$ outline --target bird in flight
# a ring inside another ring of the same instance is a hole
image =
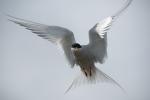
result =
[[[118,12],[111,16],[106,17],[106,18],[99,22],[95,25],[89,30],[89,43],[86,45],[82,45],[76,42],[73,32],[63,27],[57,26],[50,26],[38,23],[23,19],[14,17],[9,15],[6,16],[10,17],[7,19],[9,20],[24,27],[29,30],[30,30],[34,33],[43,38],[46,39],[52,43],[57,44],[59,44],[62,48],[67,59],[69,63],[72,68],[76,65],[80,67],[81,71],[81,74],[73,80],[72,84],[69,87],[66,92],[67,92],[72,88],[83,83],[90,83],[105,82],[109,82],[115,84],[121,88],[122,90],[122,87],[113,79],[107,75],[95,66],[95,63],[98,63],[103,64],[107,56],[107,34],[112,24],[127,7],[131,4],[132,0],[127,0],[124,5]]]

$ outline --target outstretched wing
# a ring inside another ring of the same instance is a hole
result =
[[[107,32],[109,29],[112,23],[112,19],[113,21],[112,17],[109,17],[105,19],[98,23],[91,29],[90,28],[89,35],[89,42],[88,47],[90,48],[89,51],[90,53],[93,57],[96,63],[97,62],[104,63],[105,59],[107,56]]]
[[[88,45],[90,54],[92,55],[96,63],[97,62],[103,63],[105,59],[107,56],[107,33],[111,26],[113,22],[126,8],[130,5],[132,0],[127,0],[124,6],[116,13],[112,16],[110,16],[106,18],[98,23],[91,29],[90,28],[89,35],[89,43]]]
[[[71,46],[74,42],[75,44],[75,39],[73,34],[74,33],[69,30],[65,28],[57,26],[50,26],[38,23],[33,22],[31,21],[18,18],[8,15],[9,19],[7,20],[9,20],[26,28],[26,29],[30,30],[34,33],[41,37],[50,41],[51,42],[56,44],[59,43],[63,49],[67,59],[68,60],[70,65],[73,67],[75,63],[75,60],[73,55],[71,51]]]

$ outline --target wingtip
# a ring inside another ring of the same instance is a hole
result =
[[[4,13],[2,14],[8,18],[15,18],[13,16],[7,13],[2,12]]]
[[[122,13],[130,6],[133,0],[126,0],[124,6],[122,7],[121,8],[119,11],[112,15],[113,19],[117,19],[121,14]]]
[[[26,20],[19,18],[18,18],[6,13],[2,13],[6,16],[7,20],[8,20],[12,22],[13,22],[17,23],[15,22],[20,21],[22,22]]]
[[[15,17],[9,14],[3,12],[4,17],[5,16],[8,21],[16,23],[14,19],[17,19]]]

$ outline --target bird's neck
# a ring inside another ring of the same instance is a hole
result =
[[[81,52],[79,51],[81,50],[73,50],[73,52],[74,56],[78,58],[79,57]]]

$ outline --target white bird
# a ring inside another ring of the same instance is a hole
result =
[[[107,55],[107,33],[111,26],[113,21],[131,4],[132,0],[127,0],[123,7],[115,14],[111,16],[110,16],[99,22],[93,27],[89,30],[89,43],[86,45],[81,45],[78,43],[76,43],[73,32],[65,28],[57,26],[50,26],[34,22],[31,21],[18,18],[8,15],[9,19],[7,20],[9,20],[24,27],[29,30],[30,30],[34,33],[43,38],[46,39],[55,44],[60,44],[68,61],[72,68],[74,65],[78,65],[79,66],[81,70],[81,74],[75,79],[73,81],[69,88],[68,88],[66,92],[70,90],[72,88],[83,83],[89,83],[104,82],[108,82],[113,83],[120,87],[122,90],[122,87],[113,79],[107,75],[97,68],[96,69],[95,63],[100,62],[98,63],[103,64]]]

